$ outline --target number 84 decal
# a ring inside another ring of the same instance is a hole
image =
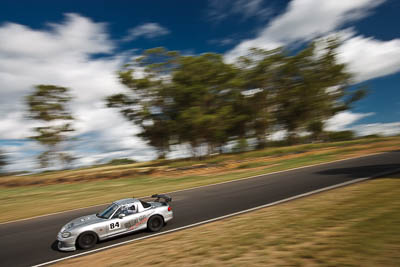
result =
[[[114,222],[116,223],[110,223],[109,226],[110,231],[111,230],[120,228],[120,223],[118,222]]]

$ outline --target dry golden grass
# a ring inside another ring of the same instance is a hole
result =
[[[367,266],[400,266],[400,178],[389,178],[387,179],[377,179],[304,198],[201,226],[133,243],[86,256],[61,262],[58,266],[209,266]]]

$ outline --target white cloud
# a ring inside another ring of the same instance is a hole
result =
[[[362,136],[376,134],[387,136],[391,136],[400,134],[400,122],[395,122],[393,123],[375,123],[358,125],[351,128],[353,130],[358,134],[356,135]]]
[[[20,140],[10,140],[7,142],[1,144],[3,144],[1,148],[2,152],[5,154],[8,165],[6,165],[5,169],[11,171],[29,170],[33,170],[37,165],[35,158],[36,152],[41,151],[41,147],[36,143],[32,141]]]
[[[355,74],[355,82],[359,82],[395,73],[400,71],[400,39],[396,39],[389,41],[382,41],[371,38],[367,38],[362,36],[356,36],[348,39],[339,47],[338,54],[338,58],[340,61],[348,64],[348,68],[351,73]]]
[[[127,53],[113,55],[114,43],[106,32],[106,23],[97,23],[76,14],[68,14],[64,22],[57,24],[50,24],[47,29],[35,30],[25,26],[13,23],[0,25],[0,72],[0,111],[2,115],[0,119],[0,139],[5,140],[26,138],[32,134],[31,129],[38,123],[24,119],[24,97],[33,91],[33,86],[39,84],[54,84],[70,88],[74,99],[71,104],[71,109],[77,121],[75,125],[76,131],[75,135],[81,140],[67,149],[80,158],[79,165],[89,160],[85,157],[110,157],[114,155],[110,151],[122,150],[121,155],[138,159],[148,159],[155,156],[155,152],[141,140],[132,136],[140,130],[123,119],[117,110],[105,108],[104,103],[104,97],[125,90],[118,80],[115,73],[133,54]],[[28,168],[32,167],[34,154],[40,150],[40,146],[17,146],[18,150],[10,151],[12,159],[12,165],[8,169]]]
[[[149,39],[169,34],[170,32],[167,28],[163,27],[157,23],[146,23],[141,25],[134,28],[130,29],[128,35],[122,40],[125,41],[131,41],[136,39],[140,37],[144,37]]]
[[[282,14],[274,19],[260,31],[256,37],[252,39],[244,40],[231,50],[226,53],[225,57],[228,62],[232,62],[238,57],[246,54],[249,48],[256,47],[266,49],[272,49],[281,46],[290,45],[309,41],[313,39],[330,35],[335,33],[344,36],[343,43],[339,48],[338,53],[338,57],[341,62],[347,63],[350,71],[355,74],[355,82],[359,82],[374,78],[392,74],[400,71],[400,39],[396,39],[388,41],[383,41],[377,40],[372,37],[367,38],[362,36],[357,36],[353,29],[341,30],[348,23],[362,18],[370,14],[371,10],[385,1],[383,0],[361,0],[343,1],[321,0],[292,0],[289,4],[287,10]]]
[[[377,134],[385,136],[391,136],[395,135],[400,134],[400,122],[388,123],[381,123],[359,124],[355,124],[359,121],[364,118],[375,115],[375,113],[356,113],[349,111],[346,111],[339,113],[334,116],[326,121],[325,122],[325,131],[342,131],[349,130],[354,131],[357,136],[362,136],[374,134]],[[283,140],[287,135],[287,130],[280,130],[270,134],[272,135],[268,138],[273,141]],[[299,134],[304,136],[309,133],[303,132]]]
[[[325,130],[332,131],[339,131],[348,129],[346,127],[363,118],[374,115],[374,113],[354,113],[349,111],[346,111],[339,113],[334,116],[325,122]]]
[[[104,23],[94,23],[87,18],[74,14],[66,14],[66,21],[62,24],[48,24],[48,30],[33,30],[23,25],[12,23],[7,23],[0,28],[0,35],[1,41],[0,46],[0,50],[3,56],[6,55],[10,57],[21,57],[39,60],[44,57],[61,58],[68,58],[72,56],[79,57],[99,53],[110,53],[113,48],[113,44],[108,38],[105,25]]]
[[[366,117],[373,116],[375,113],[355,113],[348,111],[343,112],[339,113],[330,119],[326,121],[325,130],[332,131],[336,131],[351,130],[355,132],[359,136],[363,136],[367,135],[376,134],[387,136],[395,135],[400,134],[400,122],[386,123],[378,123],[362,124],[358,124],[354,125],[356,122]]]
[[[22,111],[13,110],[15,111],[10,111],[1,107],[0,109],[2,116],[0,119],[0,139],[21,139],[25,138],[29,135],[30,129],[35,124],[29,120],[25,123],[21,123],[24,119]]]
[[[292,0],[289,4],[287,10],[282,14],[274,19],[260,32],[256,38],[243,41],[233,49],[226,54],[227,59],[231,61],[237,57],[245,54],[249,48],[255,47],[267,49],[277,48],[276,47],[301,41],[302,42],[326,35],[339,28],[346,23],[363,17],[367,15],[369,10],[383,2],[382,0],[362,0],[342,1],[320,0]]]
[[[237,15],[241,16],[244,20],[255,17],[263,20],[267,19],[272,12],[271,8],[264,7],[264,0],[220,0],[216,1],[212,0],[209,0],[208,16],[211,20],[219,22],[233,15]]]

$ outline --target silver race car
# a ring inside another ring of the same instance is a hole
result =
[[[92,247],[96,244],[98,240],[103,240],[120,235],[140,230],[145,229],[155,232],[160,230],[166,222],[170,221],[173,217],[172,209],[168,203],[172,200],[168,195],[155,195],[151,196],[157,199],[153,202],[147,202],[134,198],[123,199],[116,201],[99,213],[81,217],[71,221],[62,227],[57,236],[59,250],[66,251],[75,251],[77,246],[82,249],[87,249]]]

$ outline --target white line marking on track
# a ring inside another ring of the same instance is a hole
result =
[[[190,228],[204,224],[213,222],[234,216],[264,208],[272,206],[291,201],[297,199],[315,194],[333,189],[340,187],[357,183],[374,178],[399,172],[400,169],[394,170],[380,173],[370,177],[360,178],[341,183],[311,191],[306,193],[301,194],[277,201],[259,206],[215,218],[184,226],[177,228],[142,237],[121,242],[104,247],[81,253],[50,261],[36,265],[31,267],[38,267],[47,265],[62,261],[69,259],[74,258],[101,251],[115,247],[142,240],[178,231]]]
[[[384,152],[375,153],[359,156],[332,161],[314,164],[290,169],[267,173],[254,176],[246,177],[233,180],[226,181],[212,184],[203,185],[195,187],[177,190],[176,191],[166,192],[165,194],[177,193],[178,192],[187,191],[196,189],[206,187],[223,184],[246,180],[249,179],[257,178],[262,176],[266,176],[290,171],[307,168],[328,164],[333,163],[365,157],[378,155],[388,153],[390,153],[390,151]],[[34,216],[32,217],[14,220],[13,221],[1,222],[0,225],[35,219],[43,217],[55,215],[84,209],[96,207],[110,204],[110,202],[99,204],[96,205],[79,208],[56,212],[43,215]],[[137,197],[140,198],[149,198],[152,196]]]

